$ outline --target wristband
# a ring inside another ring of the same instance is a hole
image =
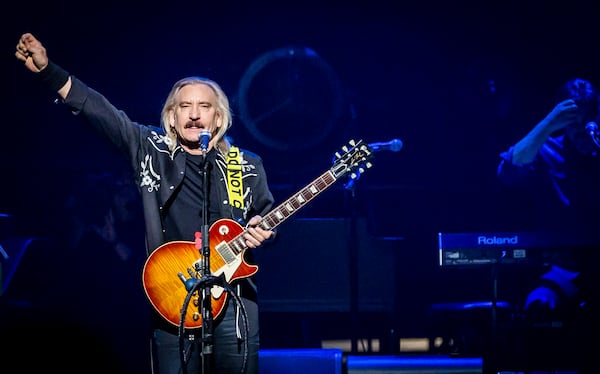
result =
[[[49,60],[47,66],[42,70],[38,74],[41,81],[44,84],[54,91],[60,90],[66,83],[69,77],[69,73],[56,64]]]

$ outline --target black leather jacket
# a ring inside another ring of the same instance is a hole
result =
[[[162,128],[143,125],[132,121],[124,112],[116,108],[102,95],[89,87],[72,75],[72,86],[64,102],[74,114],[82,116],[111,142],[126,155],[137,176],[137,183],[142,197],[145,221],[147,252],[150,253],[165,242],[162,210],[169,202],[184,177],[186,156],[181,146],[177,146],[173,152],[167,146]],[[235,209],[229,205],[225,167],[225,155],[218,151],[216,159],[218,167],[214,170],[221,173],[219,192],[221,217],[245,221],[257,214],[264,215],[271,210],[274,200],[267,183],[266,174],[260,157],[246,150],[242,150],[244,198],[244,210]],[[188,237],[181,240],[190,240]]]

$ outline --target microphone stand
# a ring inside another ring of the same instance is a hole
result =
[[[201,312],[202,324],[201,328],[202,332],[201,343],[202,373],[211,374],[211,356],[213,353],[213,331],[214,333],[213,322],[211,288],[216,285],[223,285],[221,278],[213,276],[210,266],[210,248],[208,206],[209,197],[208,190],[209,163],[206,159],[206,150],[203,149],[203,155],[201,168],[203,197],[202,210],[202,221],[201,232],[195,234],[195,246],[200,252],[201,258],[200,265],[196,262],[194,271],[190,271],[191,278],[186,280],[182,278],[185,286],[188,293],[181,310],[181,320],[179,332],[180,348],[180,355],[182,363],[182,370],[183,374],[187,374],[187,364],[183,346],[184,326],[185,314],[191,298],[194,293],[200,294],[200,302],[198,306]],[[203,275],[199,278],[194,277],[193,273]],[[191,335],[190,340],[195,340],[195,336]]]
[[[214,340],[213,312],[211,290],[213,286],[220,286],[233,297],[240,309],[242,321],[247,334],[249,332],[248,317],[241,297],[237,295],[222,275],[217,277],[212,274],[210,260],[209,215],[208,211],[209,193],[208,185],[209,175],[209,163],[206,158],[208,139],[202,148],[203,153],[201,173],[202,177],[202,187],[204,199],[202,205],[202,221],[201,232],[195,232],[195,247],[200,251],[201,257],[200,264],[194,263],[195,270],[188,269],[192,278],[186,279],[180,272],[180,278],[183,282],[188,293],[184,301],[181,311],[179,331],[180,353],[183,374],[187,374],[187,365],[183,345],[185,315],[190,301],[195,292],[202,296],[198,305],[201,312],[202,323],[201,352],[203,374],[212,374],[211,368]],[[245,350],[242,365],[242,373],[246,373],[248,350],[248,339],[246,334],[243,346]],[[193,273],[203,275],[199,278],[193,277]],[[195,336],[191,335],[189,340],[195,340]],[[197,290],[201,288],[201,293]]]
[[[351,353],[354,354],[358,353],[358,343],[359,309],[358,276],[352,276],[358,274],[358,257],[359,251],[358,244],[357,221],[355,183],[357,179],[351,179],[343,186],[349,196],[349,210],[350,216],[349,251],[349,256],[350,292],[350,303],[351,337]]]
[[[206,159],[206,151],[203,151],[202,179],[203,189],[202,219],[203,221],[201,229],[201,251],[202,259],[201,263],[202,267],[201,272],[202,276],[200,282],[202,285],[202,295],[200,304],[202,320],[202,355],[203,373],[207,374],[212,372],[210,368],[211,356],[213,353],[213,319],[211,299],[211,289],[213,284],[210,263],[210,243],[208,224],[209,220],[208,213],[208,203],[209,199],[208,190],[208,163]]]

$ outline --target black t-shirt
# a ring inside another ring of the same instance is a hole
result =
[[[218,217],[219,213],[216,208],[220,205],[218,193],[213,186],[218,186],[218,180],[214,179],[219,177],[215,165],[215,151],[213,150],[206,155],[206,163],[203,155],[196,155],[186,154],[186,169],[184,179],[177,191],[175,191],[170,205],[166,207],[165,224],[165,238],[166,242],[179,240],[192,241],[195,239],[195,233],[200,232],[204,222],[202,214],[204,201],[204,177],[205,167],[209,176],[207,188],[209,192],[208,210],[209,214],[209,225],[217,219],[227,217]]]

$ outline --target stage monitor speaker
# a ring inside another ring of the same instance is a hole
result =
[[[366,219],[353,220],[344,218],[320,219],[297,219],[282,224],[278,229],[277,237],[271,245],[254,251],[256,262],[259,266],[257,274],[259,304],[263,312],[351,312],[351,302],[356,301],[360,312],[384,312],[393,310],[395,294],[395,252],[399,249],[398,241],[374,237],[368,234]],[[350,299],[354,291],[358,300]]]
[[[315,349],[308,348],[304,349],[260,349],[259,354],[260,374],[279,374],[283,373],[290,374],[303,374],[307,373],[316,374],[342,374],[342,353],[341,349],[332,348],[328,349]]]

